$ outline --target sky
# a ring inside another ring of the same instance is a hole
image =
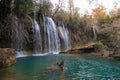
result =
[[[105,7],[107,13],[108,13],[114,8],[114,4],[117,4],[117,7],[120,7],[120,0],[93,0],[98,2],[95,2],[95,4],[93,3],[89,3],[89,1],[87,0],[73,0],[73,2],[75,7],[79,7],[80,9],[79,13],[82,14],[84,14],[86,10],[88,13],[91,13],[94,8],[97,8],[95,7],[99,5],[97,4],[102,5]],[[52,0],[50,1],[54,4],[57,4],[58,2],[58,0]],[[64,0],[66,6],[67,4],[68,6],[67,2],[68,4],[68,0]],[[67,5],[66,8],[67,10]]]

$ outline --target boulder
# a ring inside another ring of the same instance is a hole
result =
[[[2,68],[10,66],[16,62],[15,50],[11,48],[0,48],[0,68]]]

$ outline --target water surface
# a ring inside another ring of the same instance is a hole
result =
[[[27,57],[17,58],[17,63],[14,65],[6,69],[2,70],[0,70],[0,80],[120,80],[120,61],[110,60],[103,58],[92,56],[76,56],[58,55],[47,55],[45,56],[37,56]],[[64,73],[60,70],[51,71],[47,71],[46,69],[51,66],[55,66],[57,61],[61,61],[64,60],[66,61],[66,72]]]

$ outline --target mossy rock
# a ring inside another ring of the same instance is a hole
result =
[[[108,47],[99,41],[100,42],[96,42],[93,46],[97,52],[102,52],[107,50],[108,48]]]

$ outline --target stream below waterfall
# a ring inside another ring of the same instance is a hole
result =
[[[2,70],[0,70],[0,80],[120,80],[120,62],[118,61],[113,60],[109,60],[104,58],[93,56],[74,56],[64,55],[56,54],[58,55],[53,55],[37,56],[25,57],[17,58],[17,63],[14,65],[6,69]],[[51,70],[47,71],[49,66],[55,66],[57,61],[63,61],[61,60],[65,60],[66,66],[66,70],[63,74],[61,70]]]

